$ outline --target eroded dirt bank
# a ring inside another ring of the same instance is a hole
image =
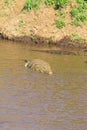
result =
[[[76,40],[72,42],[70,38],[72,34],[76,34],[75,33],[79,35],[84,39],[86,39],[87,37],[87,27],[86,25],[75,27],[77,26],[73,26],[69,23],[71,22],[71,17],[69,16],[70,6],[67,6],[64,10],[66,14],[66,19],[65,17],[66,22],[66,26],[61,29],[58,29],[54,23],[57,18],[56,11],[53,7],[42,6],[38,9],[35,9],[30,12],[22,11],[21,11],[24,6],[26,0],[22,0],[19,5],[18,3],[17,5],[18,0],[14,2],[15,1],[10,0],[10,5],[8,2],[8,5],[5,5],[4,0],[3,0],[1,1],[0,2],[0,34],[1,38],[6,39],[30,43],[32,44],[33,43],[41,45],[46,45],[60,47],[68,48],[83,49],[87,49],[87,41],[80,41],[80,42]]]

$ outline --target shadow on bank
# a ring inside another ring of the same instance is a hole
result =
[[[0,38],[3,39],[14,41],[24,43],[24,44],[27,43],[30,45],[32,45],[44,47],[48,47],[50,48],[48,50],[44,49],[46,50],[38,50],[40,49],[36,50],[31,50],[33,51],[37,51],[49,53],[53,54],[57,54],[72,55],[81,55],[79,54],[85,55],[87,52],[84,50],[87,50],[87,43],[85,41],[83,42],[77,40],[71,41],[70,37],[68,36],[66,36],[62,39],[58,41],[55,41],[51,38],[39,37],[41,36],[35,35],[26,36],[14,37],[14,36],[10,38],[8,36],[1,34],[0,33]],[[50,49],[52,47],[60,48],[60,50],[56,49],[52,50],[54,49]]]

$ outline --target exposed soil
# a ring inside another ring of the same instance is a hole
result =
[[[76,48],[87,49],[87,41],[83,42],[80,42],[76,41],[72,42],[71,43],[70,38],[73,33],[76,33],[86,40],[87,36],[87,25],[84,25],[79,27],[73,26],[69,23],[71,23],[71,18],[69,14],[70,11],[72,6],[74,6],[75,3],[74,2],[70,5],[63,9],[63,10],[66,14],[66,19],[65,17],[66,22],[66,26],[61,29],[58,29],[54,23],[57,18],[56,11],[53,7],[48,7],[44,5],[40,5],[42,6],[38,9],[35,9],[30,12],[30,13],[26,11],[21,11],[21,10],[24,6],[26,0],[17,0],[15,2],[11,0],[9,0],[11,4],[6,5],[4,4],[4,0],[1,0],[0,3],[0,32],[1,38],[18,41],[25,42],[32,44],[34,43],[36,44],[43,45],[48,46],[46,45],[52,46],[70,48]],[[18,3],[19,1],[19,5]]]

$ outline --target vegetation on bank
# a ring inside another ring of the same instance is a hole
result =
[[[70,37],[70,41],[71,43],[75,42],[84,43],[86,42],[86,39],[81,37],[81,36],[76,33],[72,33]]]
[[[54,6],[52,7],[56,10],[57,20],[55,21],[54,22],[57,28],[61,29],[62,28],[66,25],[66,19],[65,21],[66,15],[66,14],[63,10],[63,8],[66,8],[66,6],[70,6],[71,8],[69,11],[69,15],[71,16],[71,20],[72,19],[70,24],[73,26],[73,25],[76,26],[82,26],[82,25],[87,23],[87,0],[73,0],[75,1],[69,0],[26,0],[25,6],[24,6],[23,10],[27,10],[29,13],[32,9],[37,8],[39,8],[41,4],[45,4],[47,6]],[[4,0],[4,6],[9,6],[9,4],[11,4],[9,0]],[[75,3],[75,4],[73,7],[72,4]],[[25,23],[21,23],[22,25]]]
[[[9,25],[8,27],[6,23],[6,32],[3,31],[2,33],[2,37],[5,37],[9,39],[15,35],[16,36],[22,34],[24,37],[29,36],[30,36],[30,40],[31,39],[37,43],[40,41],[38,37],[39,35],[39,34],[43,33],[44,38],[45,36],[45,32],[43,28],[43,27],[45,28],[46,27],[47,35],[49,38],[50,43],[52,40],[55,44],[55,41],[60,40],[60,38],[64,37],[64,41],[66,38],[67,44],[68,46],[68,42],[70,46],[80,43],[85,43],[83,44],[84,46],[86,42],[87,44],[87,40],[86,36],[87,36],[86,30],[84,25],[87,23],[87,0],[26,0],[26,4],[23,3],[19,13],[23,14],[24,17],[17,17],[20,19],[16,20],[15,24],[13,24],[12,25],[9,30]],[[11,18],[11,14],[16,14],[14,10],[18,8],[18,6],[12,7],[17,4],[16,1],[17,0],[3,0],[2,9],[5,11],[1,11],[0,14],[0,18],[2,18],[5,16],[10,16],[7,18]],[[37,25],[37,22],[41,22],[41,28],[40,27],[38,23]],[[14,31],[10,32],[11,28],[13,28]],[[37,14],[37,15],[34,20],[34,16],[32,14],[36,15]],[[32,18],[31,22],[28,18],[28,15],[31,20]],[[36,13],[34,12],[38,9],[37,13]],[[36,10],[34,11],[33,11],[30,13],[31,10]],[[41,21],[40,20],[40,16],[42,17]],[[39,8],[41,12],[39,14]],[[46,24],[50,26],[46,26],[45,26]],[[38,36],[36,35],[37,33],[38,31]],[[76,27],[76,26],[80,26],[81,27]],[[45,24],[43,21],[45,20]],[[41,32],[39,31],[37,30],[41,30]],[[42,38],[41,41],[42,42],[43,42]],[[48,44],[48,40],[47,38],[47,42]],[[51,8],[48,7],[52,6],[51,7]],[[42,14],[43,11],[43,16]],[[52,20],[51,18],[52,15]],[[33,19],[33,24],[32,22]],[[12,23],[13,23],[13,21],[11,22]],[[46,12],[45,10],[46,8]],[[29,15],[28,13],[29,11]],[[46,13],[46,17],[45,16]],[[49,15],[50,13],[50,17]],[[46,20],[44,19],[46,18]],[[51,28],[52,26],[52,30]],[[80,29],[80,33],[79,31]],[[70,34],[69,32],[70,30]],[[7,33],[8,31],[8,35]],[[84,32],[84,36],[83,34]],[[6,33],[6,37],[5,35]],[[20,7],[20,4],[19,5]],[[14,12],[11,12],[12,11]],[[52,22],[49,22],[50,21]]]
[[[67,6],[72,4],[72,1],[70,0],[27,0],[25,5],[24,8],[25,9],[28,11],[30,11],[34,8],[39,8],[40,4],[44,4],[48,6],[53,6],[57,13],[57,20],[55,22],[56,27],[60,29],[64,27],[66,24],[65,20],[66,14],[61,10]],[[73,25],[78,26],[82,26],[82,25],[87,23],[87,0],[76,0],[76,2],[75,0],[76,4],[73,8],[72,6],[70,13],[69,11],[72,20],[70,24]]]
[[[39,4],[44,4],[48,6],[49,6],[53,5],[55,9],[60,9],[58,8],[63,7],[69,4],[70,0],[26,0],[26,5],[25,3],[24,9],[28,9],[26,10],[29,11],[34,8],[37,8],[41,5]]]
[[[71,15],[73,18],[72,24],[77,25],[75,26],[79,26],[83,23],[86,23],[87,21],[87,1],[81,0],[77,0],[77,6],[73,8],[72,9],[70,13],[71,13]]]

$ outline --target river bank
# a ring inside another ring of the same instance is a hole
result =
[[[52,7],[50,5],[50,7],[43,5],[41,5],[39,9],[34,9],[30,12],[24,11],[16,11],[16,7],[18,9],[20,5],[15,6],[15,11],[13,8],[9,3],[9,6],[4,6],[4,9],[2,5],[0,8],[0,36],[2,39],[6,39],[20,42],[32,44],[43,46],[51,46],[67,48],[74,49],[87,49],[87,25],[78,26],[72,25],[70,24],[72,19],[71,18],[69,14],[70,10],[71,10],[71,6],[75,6],[74,5],[70,5],[64,8],[63,11],[65,12],[66,16],[65,18],[66,24],[63,28],[60,29],[56,27],[55,22],[56,19],[57,21],[57,14],[56,10]],[[22,4],[23,4],[20,9],[21,10],[24,5],[23,0]]]

